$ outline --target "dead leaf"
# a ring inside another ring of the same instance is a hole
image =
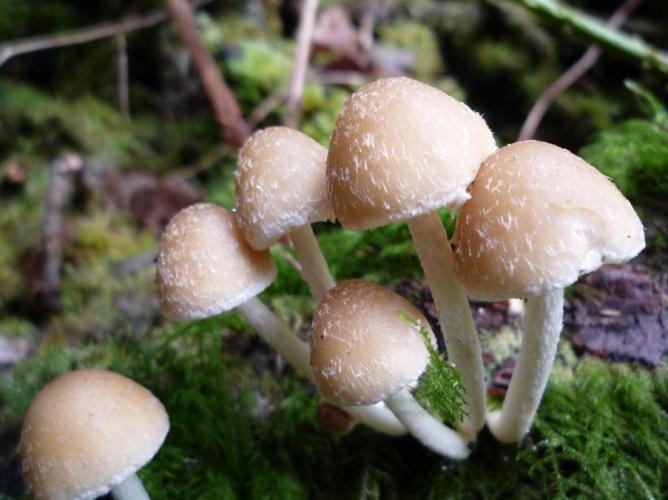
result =
[[[321,429],[335,436],[344,435],[351,431],[356,422],[346,411],[341,408],[326,401],[319,401],[316,411],[316,421]]]
[[[351,21],[347,11],[343,6],[336,5],[325,9],[320,14],[317,19],[313,34],[314,52],[326,50],[334,54],[352,61],[359,61],[361,55],[358,44],[358,33]]]
[[[201,200],[201,193],[195,188],[183,180],[140,173],[126,173],[126,174],[110,176],[104,183],[104,189],[108,202],[112,204],[115,209],[129,211],[139,226],[151,230],[156,234],[160,234],[173,215],[183,208]]]

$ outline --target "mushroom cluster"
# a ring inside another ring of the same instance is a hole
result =
[[[608,178],[574,154],[542,141],[522,141],[497,150],[491,130],[480,115],[439,90],[405,77],[377,80],[356,91],[344,105],[333,132],[329,151],[301,132],[278,126],[255,132],[239,151],[234,211],[205,202],[185,208],[172,219],[161,238],[156,281],[161,309],[170,320],[192,320],[237,309],[264,340],[303,376],[317,385],[326,400],[341,407],[354,419],[392,436],[409,433],[431,450],[449,459],[465,459],[484,424],[501,442],[518,442],[528,433],[548,380],[561,332],[564,288],[603,264],[624,262],[638,254],[645,245],[643,226],[633,208]],[[85,368],[65,375],[46,386],[33,402],[24,421],[21,442],[24,477],[36,498],[94,498],[110,491],[119,499],[149,498],[135,474],[159,449],[170,427],[163,405],[147,390],[119,374]],[[335,283],[310,224],[336,218],[347,229],[368,230],[396,221],[406,221],[437,308],[449,362],[458,370],[465,393],[465,420],[450,428],[420,405],[411,395],[434,352],[435,339],[424,316],[410,303],[383,287],[358,280]],[[483,359],[467,297],[492,301],[516,298],[527,299],[523,338],[517,363],[502,409],[488,413]],[[277,272],[268,248],[281,239],[291,239],[316,305],[309,343],[300,340],[257,296],[273,282]],[[436,210],[444,207],[459,211],[452,246]]]

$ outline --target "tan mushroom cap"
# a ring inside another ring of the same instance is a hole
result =
[[[428,362],[428,352],[416,322],[426,329],[433,342],[433,336],[426,318],[412,305],[404,299],[383,287],[358,280],[342,281],[324,296],[315,311],[311,341],[311,363],[316,381],[325,397],[335,403],[342,405],[367,405],[376,403],[418,380]]]
[[[101,496],[152,459],[162,444],[169,429],[168,416],[162,404],[151,392],[129,379],[116,373],[94,369],[81,369],[64,375],[48,384],[34,399],[24,420],[20,448],[23,464],[23,473],[28,487],[36,498],[53,500],[77,498],[88,499]]]
[[[332,212],[326,190],[325,173],[327,150],[313,139],[298,131],[285,127],[272,127],[255,132],[239,150],[236,177],[236,188],[235,215],[246,238],[253,247],[261,250],[270,247],[282,236],[303,225],[333,218]]]
[[[276,270],[273,260],[267,251],[256,251],[245,241],[233,215],[224,208],[213,204],[201,203],[183,209],[173,217],[162,236],[157,262],[157,273],[156,280],[161,308],[164,314],[171,319],[194,319],[208,317],[231,309],[255,296],[265,289],[275,278]]]
[[[335,215],[345,227],[353,229],[367,229],[384,225],[390,222],[408,219],[445,206],[458,207],[468,198],[466,188],[473,180],[482,161],[496,149],[494,139],[483,118],[465,105],[437,89],[405,77],[378,80],[364,86],[347,101],[338,118],[331,142],[327,162],[327,184]]]
[[[623,262],[638,254],[644,247],[644,235],[642,223],[630,204],[610,180],[582,159],[566,150],[545,142],[523,141],[503,147],[485,161],[471,189],[471,199],[462,207],[453,240],[456,246],[456,270],[471,296],[487,300],[499,300],[536,294],[552,289],[565,287],[576,281],[580,275],[594,270],[603,264]]]

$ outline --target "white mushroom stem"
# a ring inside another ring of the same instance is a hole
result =
[[[248,321],[261,338],[277,351],[285,360],[291,364],[299,374],[313,381],[314,379],[309,360],[309,351],[308,346],[289,330],[273,313],[269,308],[256,297],[253,297],[236,308]]]
[[[461,431],[474,435],[484,426],[486,411],[485,377],[481,349],[475,326],[464,287],[454,274],[453,260],[454,256],[446,233],[442,223],[436,212],[431,212],[408,220],[408,226],[412,236],[413,242],[439,314],[439,322],[442,330],[449,359],[459,371],[465,391],[466,409],[469,418],[461,424]]]
[[[545,389],[555,357],[562,328],[563,308],[563,289],[559,288],[527,299],[524,333],[516,366],[501,410],[493,412],[488,416],[488,425],[493,435],[500,441],[508,443],[517,442],[528,432]]]
[[[261,338],[271,346],[287,361],[292,364],[298,373],[313,382],[314,378],[310,363],[310,357],[308,345],[303,342],[295,335],[275,316],[271,310],[255,297],[236,307],[237,309],[248,321]],[[371,406],[358,406],[344,408],[348,413],[365,424],[381,432],[392,435],[401,435],[406,434],[407,430],[401,422],[383,405],[375,405]]]
[[[306,224],[294,230],[289,234],[292,241],[300,263],[302,267],[302,272],[307,283],[316,302],[320,300],[327,291],[335,286],[335,282],[330,272],[326,261],[319,246],[310,224]]]
[[[401,436],[405,435],[409,432],[406,427],[385,404],[381,402],[374,405],[364,406],[348,406],[341,408],[354,418],[368,426],[373,428],[378,431],[393,436]]]
[[[417,402],[406,387],[385,400],[386,404],[406,427],[412,435],[428,448],[446,457],[456,459],[464,459],[469,455],[470,451],[467,440],[459,434],[436,419]]]
[[[136,474],[131,474],[121,482],[113,486],[111,490],[112,496],[117,500],[151,500],[141,481]]]

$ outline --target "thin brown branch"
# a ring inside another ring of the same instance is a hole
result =
[[[149,28],[165,21],[169,16],[163,11],[156,11],[143,16],[137,15],[127,17],[118,21],[104,23],[66,32],[27,38],[0,44],[0,67],[14,56],[42,50],[87,43],[98,40],[125,34],[132,31]]]
[[[196,162],[176,172],[172,173],[169,177],[171,180],[178,181],[185,181],[200,174],[210,168],[225,156],[233,153],[229,145],[225,144],[220,144],[215,148],[199,158]]]
[[[216,121],[221,125],[223,137],[236,148],[240,147],[250,135],[251,129],[242,117],[240,108],[236,98],[226,83],[215,60],[205,47],[197,28],[193,13],[193,9],[187,0],[166,0],[174,24],[181,37],[184,44],[188,51],[213,108]]]
[[[311,50],[311,45],[319,0],[303,0],[301,8],[299,25],[297,33],[297,46],[294,65],[292,71],[290,88],[288,95],[286,115],[284,121],[285,125],[292,128],[296,128],[298,123],[301,109],[301,100],[303,92],[305,78]]]
[[[259,123],[260,123],[279,106],[287,100],[287,95],[285,91],[280,89],[264,98],[249,114],[247,120],[250,128],[256,128]]]
[[[557,79],[547,87],[531,109],[521,129],[518,140],[524,140],[531,139],[535,134],[546,112],[555,100],[595,65],[602,53],[600,47],[596,45],[591,45],[582,56]],[[623,25],[633,11],[643,0],[626,0],[617,9],[608,21],[607,26],[616,29]]]
[[[327,70],[318,75],[318,81],[323,84],[328,85],[339,85],[355,87],[360,86],[370,81],[370,76],[358,71],[350,70],[352,71],[340,70]]]

